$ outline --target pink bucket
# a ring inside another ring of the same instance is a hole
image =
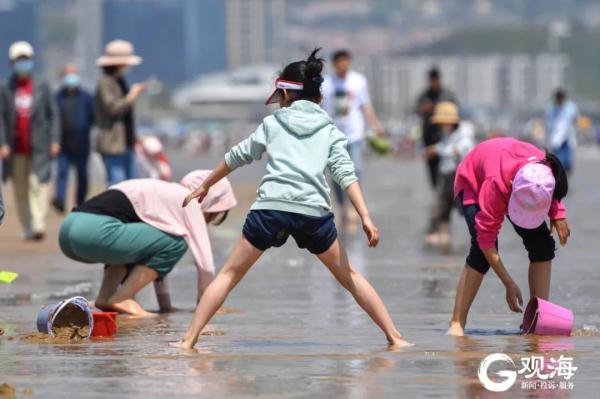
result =
[[[574,315],[572,311],[542,299],[535,297],[530,300],[525,310],[522,328],[523,334],[549,335],[566,336],[570,336],[573,326]]]

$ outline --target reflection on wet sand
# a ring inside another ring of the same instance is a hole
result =
[[[372,218],[379,224],[382,240],[377,250],[368,249],[360,232],[344,236],[351,261],[363,272],[381,294],[401,332],[417,346],[389,352],[384,337],[314,256],[299,250],[290,242],[278,251],[267,252],[234,291],[198,343],[196,351],[180,351],[167,346],[185,332],[195,307],[195,270],[189,257],[175,268],[171,279],[174,306],[184,310],[147,320],[118,316],[118,333],[114,339],[98,339],[78,345],[51,345],[21,342],[18,337],[33,333],[35,317],[40,308],[59,294],[84,291],[95,295],[102,274],[99,268],[76,264],[63,258],[55,242],[47,242],[42,249],[31,249],[13,237],[10,229],[0,228],[0,251],[5,267],[18,270],[24,279],[0,288],[0,328],[6,332],[0,338],[0,382],[12,384],[20,394],[26,386],[50,399],[81,396],[82,385],[90,396],[102,397],[108,383],[119,398],[178,397],[259,397],[396,398],[400,397],[477,398],[497,397],[532,398],[596,397],[600,370],[598,342],[600,320],[598,313],[600,271],[594,249],[600,228],[588,215],[597,210],[597,197],[587,195],[588,187],[600,186],[599,162],[581,166],[573,179],[578,191],[569,205],[575,233],[569,246],[559,250],[553,274],[552,299],[573,309],[577,326],[572,337],[521,336],[518,331],[523,315],[509,313],[504,302],[505,292],[491,272],[483,281],[484,293],[476,298],[464,338],[451,338],[444,335],[452,309],[455,284],[464,264],[466,235],[461,221],[455,217],[456,247],[449,256],[423,251],[420,245],[426,214],[422,199],[427,197],[428,187],[415,185],[413,177],[423,173],[421,162],[394,163],[384,159],[368,166],[365,181],[367,199],[372,205]],[[577,369],[574,390],[523,390],[517,382],[505,396],[486,391],[476,376],[481,361],[491,353],[507,353],[518,366],[520,357],[531,355],[572,356]],[[527,282],[527,257],[518,238],[508,235],[500,240],[507,267],[521,284]],[[215,264],[220,265],[232,246],[232,233],[214,237]],[[244,213],[237,212],[223,226],[239,233]],[[140,293],[139,300],[153,309],[157,308],[152,290]],[[243,191],[239,197],[252,199],[255,187],[244,180]],[[50,237],[58,230],[58,217],[50,220]],[[399,172],[392,176],[386,171],[395,168]],[[12,264],[18,258],[18,269]]]

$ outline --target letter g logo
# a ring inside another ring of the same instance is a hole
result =
[[[505,392],[515,383],[517,376],[517,372],[514,370],[502,370],[497,372],[496,374],[501,377],[505,377],[502,381],[496,382],[491,380],[488,375],[488,370],[492,363],[499,361],[503,361],[510,364],[515,369],[515,364],[511,358],[505,354],[499,353],[495,353],[484,358],[479,367],[478,372],[478,378],[487,390],[494,392]]]

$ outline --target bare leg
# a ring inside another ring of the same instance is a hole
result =
[[[451,252],[450,229],[450,225],[448,221],[440,221],[438,229],[440,250],[442,254],[448,254]]]
[[[159,313],[166,313],[173,312],[175,309],[172,307],[170,295],[168,282],[166,277],[159,281],[154,281],[154,287],[155,293],[159,307]]]
[[[95,306],[99,309],[107,311],[111,309],[108,308],[108,300],[117,290],[127,272],[124,265],[107,265],[104,271],[104,277],[97,297],[95,301]]]
[[[481,273],[466,265],[464,266],[457,288],[455,299],[455,305],[450,326],[446,334],[456,336],[463,336],[469,310],[483,280],[484,274]]]
[[[190,350],[195,345],[202,330],[222,305],[230,291],[234,288],[264,252],[255,247],[242,237],[228,258],[222,269],[203,293],[197,306],[194,317],[191,324],[183,338],[179,341],[170,345]]]
[[[551,278],[551,261],[547,261],[543,262],[532,262],[529,267],[528,277],[530,292],[530,297],[538,297],[545,300],[549,299],[550,284]]]
[[[344,250],[337,239],[328,250],[317,256],[331,272],[339,283],[351,293],[356,301],[382,330],[386,336],[390,344],[398,347],[411,345],[404,340],[396,328],[383,302],[375,290],[367,280],[350,263]]]
[[[139,291],[158,277],[158,273],[154,270],[146,266],[138,265],[133,270],[122,285],[118,288],[116,292],[109,297],[107,305],[111,310],[129,314],[135,316],[139,316],[143,317],[154,316],[155,314],[145,311],[141,306],[134,298]]]

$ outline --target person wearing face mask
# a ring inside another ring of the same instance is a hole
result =
[[[70,166],[75,166],[77,178],[76,205],[82,204],[86,197],[88,190],[88,163],[90,152],[90,132],[94,122],[94,101],[92,95],[81,86],[80,78],[77,67],[73,65],[65,65],[62,74],[62,84],[56,95],[56,101],[58,105],[61,129],[61,135],[60,142],[62,150],[58,158],[58,168],[55,197],[52,203],[53,207],[62,214],[65,210],[65,196]]]
[[[47,185],[51,176],[51,160],[60,153],[59,134],[59,123],[55,102],[48,84],[38,79],[33,75],[34,63],[34,50],[30,44],[23,41],[12,43],[9,49],[9,59],[14,70],[3,96],[5,133],[0,148],[0,154],[4,162],[3,179],[11,178],[15,192],[17,212],[27,239],[40,240],[45,236],[48,202]]]
[[[97,144],[97,150],[102,156],[106,170],[108,185],[112,185],[128,179],[137,177],[135,165],[135,158],[134,147],[136,140],[134,117],[133,111],[135,102],[146,89],[147,82],[133,84],[130,88],[125,79],[125,75],[132,66],[140,65],[142,58],[134,54],[134,47],[130,42],[123,40],[113,40],[106,45],[104,55],[97,59],[97,63],[102,69],[103,73],[98,82],[96,90],[96,125],[98,129]]]
[[[6,96],[4,86],[0,80],[0,178],[2,175],[2,169],[3,165],[2,158],[3,157],[2,152],[5,148],[9,149],[6,145],[7,136],[6,133],[6,111],[7,109],[6,104],[6,100],[8,96]],[[2,193],[2,189],[1,180],[0,181],[0,224],[1,224],[5,214],[4,207],[4,202]]]

